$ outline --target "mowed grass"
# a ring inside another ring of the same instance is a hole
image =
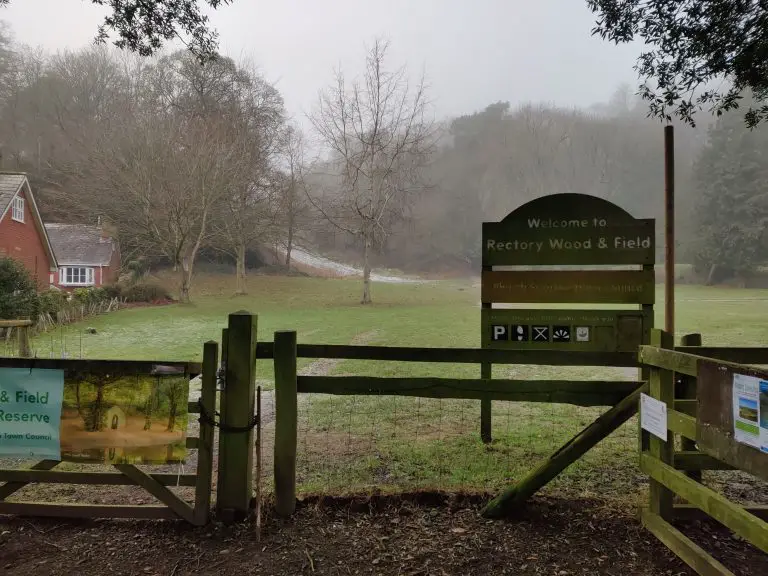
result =
[[[360,280],[265,277],[249,277],[248,296],[231,297],[233,278],[216,276],[197,277],[193,304],[129,309],[95,318],[55,333],[39,335],[33,343],[39,356],[58,356],[65,348],[69,357],[169,360],[200,360],[204,340],[219,340],[228,314],[243,309],[258,315],[259,340],[271,340],[275,330],[297,330],[299,343],[357,343],[398,346],[477,347],[480,341],[479,286],[470,282],[449,281],[419,284],[374,284],[372,307],[359,305]],[[479,442],[479,402],[392,397],[301,396],[298,477],[302,492],[332,493],[430,488],[491,492],[521,477],[606,409],[547,404],[494,402],[492,445]],[[768,291],[679,286],[677,290],[677,335],[700,331],[706,345],[761,346],[768,338]],[[574,465],[548,489],[561,492],[636,498],[645,481],[637,466],[637,421],[632,421]],[[480,366],[470,365],[356,361],[324,362],[300,361],[300,368],[316,374],[341,375],[478,377]],[[634,379],[635,370],[599,367],[515,366],[495,366],[495,377],[542,379]],[[272,384],[271,362],[258,362],[258,377],[267,390]],[[663,325],[663,292],[658,291],[656,325]],[[96,328],[96,334],[85,334],[85,326]]]

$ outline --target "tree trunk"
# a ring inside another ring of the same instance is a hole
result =
[[[176,422],[176,415],[177,409],[175,405],[170,405],[169,416],[167,430],[168,432],[172,432],[174,430]]]
[[[372,303],[371,293],[370,278],[371,273],[370,258],[371,241],[369,236],[367,234],[364,239],[363,260],[363,292],[361,304],[368,304]]]
[[[179,294],[180,303],[188,303],[190,300],[190,289],[192,273],[192,267],[190,263],[190,259],[186,257],[182,258],[181,271],[181,282]]]
[[[715,281],[716,276],[717,266],[716,264],[712,264],[710,268],[706,282],[706,285],[709,286],[713,285]]]
[[[246,294],[246,251],[244,243],[238,245],[236,252],[236,291],[236,295],[242,295]]]
[[[152,399],[151,394],[147,399],[145,403],[145,421],[143,429],[146,431],[151,430],[152,418]]]
[[[187,304],[190,300],[190,290],[193,273],[193,269],[197,254],[207,231],[207,219],[209,207],[206,207],[203,212],[202,218],[195,242],[191,248],[185,253],[181,260],[182,276],[182,281],[180,293],[180,301]]]
[[[291,255],[293,244],[293,225],[291,220],[288,229],[288,234],[286,248],[286,252],[285,265],[287,269],[290,269],[291,259]]]

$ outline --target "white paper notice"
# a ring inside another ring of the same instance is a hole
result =
[[[738,374],[734,374],[732,399],[733,405],[734,435],[735,440],[766,452],[768,452],[768,407],[766,401],[768,397],[768,382],[755,377]],[[761,418],[761,407],[763,413]]]
[[[663,402],[653,398],[645,394],[641,394],[640,410],[641,424],[641,428],[667,442],[667,432],[668,428],[667,421],[667,405]]]

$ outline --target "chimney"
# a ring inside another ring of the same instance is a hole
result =
[[[117,235],[117,230],[115,226],[108,221],[103,220],[100,215],[98,218],[98,225],[100,232],[100,241],[103,242],[111,240],[115,240]]]

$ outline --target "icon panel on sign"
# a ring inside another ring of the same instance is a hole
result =
[[[570,326],[553,326],[552,335],[552,342],[570,342],[571,338],[571,333]]]
[[[491,325],[491,337],[492,341],[505,341],[509,339],[509,327],[506,325]]]
[[[520,342],[529,341],[530,337],[529,326],[525,325],[512,325],[510,332],[510,338],[511,340]]]
[[[577,326],[575,330],[576,336],[576,342],[590,342],[590,326]]]
[[[549,326],[532,326],[532,338],[534,342],[549,342],[550,338],[550,330]]]

